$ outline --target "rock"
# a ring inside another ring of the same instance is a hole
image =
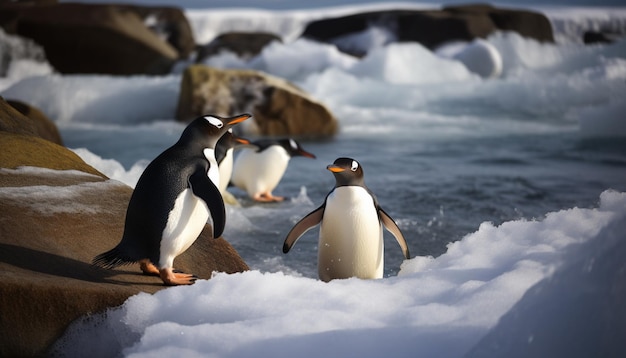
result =
[[[615,42],[624,36],[619,34],[607,31],[603,32],[604,31],[590,31],[592,30],[583,32],[583,43],[587,45],[594,44],[610,44]]]
[[[0,131],[38,136],[54,143],[62,145],[62,140],[55,124],[38,109],[20,101],[12,100],[6,101],[0,96]],[[5,148],[8,150],[11,148]]]
[[[63,145],[63,142],[57,127],[46,115],[37,108],[23,102],[16,100],[7,100],[6,103],[18,111],[33,123],[35,129],[35,133],[40,137],[48,140],[59,145]]]
[[[128,266],[111,271],[95,267],[90,264],[94,256],[115,246],[121,238],[126,210],[132,191],[130,187],[108,178],[82,161],[76,154],[61,146],[28,133],[12,132],[0,131],[0,205],[0,335],[0,356],[28,356],[43,355],[73,321],[82,316],[95,313],[120,305],[129,297],[140,292],[153,293],[164,288],[160,278],[142,275],[138,267]],[[212,239],[211,228],[208,224],[197,241],[174,261],[177,269],[196,274],[200,279],[209,279],[214,271],[233,273],[245,271],[249,268],[229,243],[222,238]],[[5,112],[0,112],[0,121],[5,122]]]
[[[147,27],[177,50],[179,55],[179,59],[183,59],[189,57],[196,48],[196,44],[191,27],[182,9],[174,7],[160,6],[145,6],[123,5],[119,4],[119,8],[128,10],[133,12],[139,16]]]
[[[529,10],[497,8],[484,4],[480,5],[468,5],[448,6],[443,8],[443,10],[452,13],[456,13],[471,14],[469,13],[485,14],[489,17],[498,31],[514,31],[524,37],[534,39],[540,42],[554,42],[554,38],[551,24],[548,18],[543,14]]]
[[[32,39],[43,47],[50,64],[61,73],[95,73],[119,75],[146,74],[167,74],[177,59],[190,53],[194,45],[190,29],[182,14],[174,15],[181,10],[161,8],[152,12],[146,8],[126,6],[71,3],[62,3],[52,5],[1,7],[12,14],[11,20],[0,21],[8,32],[14,31],[18,35]],[[170,32],[156,32],[151,30],[148,25],[161,29],[166,29]],[[178,20],[169,22],[163,19],[168,16]],[[167,36],[171,43],[160,37]],[[172,44],[178,47],[179,51]]]
[[[76,154],[65,148],[44,139],[30,135],[16,134],[0,131],[0,141],[3,149],[0,153],[0,168],[17,168],[21,166],[27,166],[47,168],[57,170],[78,170],[87,173],[103,177],[105,175],[83,162]]]
[[[367,48],[356,49],[352,46],[348,47],[336,40],[349,35],[366,31],[371,27],[382,27],[392,34],[398,42],[417,42],[428,48],[433,49],[447,42],[460,41],[471,41],[476,38],[485,38],[490,34],[496,31],[516,31],[524,36],[529,37],[542,41],[554,41],[550,21],[542,14],[521,10],[498,9],[488,5],[447,6],[441,10],[387,10],[362,13],[336,18],[322,19],[309,23],[303,32],[302,37],[323,42],[333,43],[342,51],[357,56],[364,56],[367,52]]]
[[[274,41],[282,42],[282,39],[277,35],[269,33],[255,33],[233,32],[228,32],[220,35],[208,44],[203,46],[199,46],[196,62],[200,63],[207,58],[218,54],[222,51],[229,51],[244,59],[249,59],[259,54],[265,46]]]
[[[238,128],[242,135],[259,136],[329,137],[335,134],[338,126],[337,121],[325,106],[311,98],[299,88],[285,80],[258,71],[248,70],[222,70],[202,65],[195,65],[187,67],[183,74],[177,112],[177,119],[183,122],[208,113],[226,116],[247,112],[253,114],[253,119],[242,123]]]
[[[33,135],[37,135],[37,130],[34,122],[22,114],[4,100],[4,98],[0,97],[0,131],[3,131],[13,133]]]
[[[36,0],[28,1],[30,0],[16,1],[4,1],[0,0],[0,26],[8,33],[15,34],[16,32],[17,25],[21,12],[35,6],[50,5],[57,5],[59,0]]]

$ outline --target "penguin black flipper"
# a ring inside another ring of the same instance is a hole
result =
[[[206,174],[206,170],[199,168],[189,177],[189,183],[193,194],[201,199],[205,202],[209,209],[213,223],[213,237],[218,238],[222,235],[225,227],[226,215],[223,199],[218,189]]]
[[[325,201],[324,204],[310,213],[308,214],[297,223],[293,227],[288,234],[284,242],[283,249],[283,253],[288,253],[297,240],[306,232],[317,225],[321,223],[324,213],[325,205]]]
[[[410,259],[410,255],[408,246],[406,241],[402,233],[399,228],[395,222],[381,207],[377,207],[378,214],[382,223],[387,230],[393,234],[401,248],[403,252],[405,259]]]

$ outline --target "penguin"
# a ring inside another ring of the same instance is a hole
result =
[[[394,221],[380,206],[376,197],[365,185],[363,169],[357,161],[351,158],[341,157],[326,168],[333,173],[336,181],[335,186],[327,195],[322,205],[297,222],[287,235],[283,247],[283,253],[288,253],[291,248],[304,233],[321,223],[318,244],[318,273],[321,280],[327,282],[331,280],[354,277],[365,279],[383,278],[384,260],[383,227],[393,234],[401,248],[406,259],[410,258],[409,248],[401,231]]]
[[[127,208],[124,231],[121,241],[114,248],[95,257],[93,261],[93,265],[108,268],[139,262],[141,270],[146,274],[160,276],[165,285],[188,285],[195,283],[195,276],[173,270],[173,260],[191,246],[203,229],[210,215],[213,223],[213,237],[217,238],[222,235],[225,225],[225,209],[223,199],[219,192],[219,175],[217,162],[215,156],[215,148],[220,137],[234,125],[248,119],[252,115],[244,114],[228,118],[209,115],[196,118],[184,130],[177,142],[154,159],[146,168],[140,177],[133,192]]]
[[[304,150],[296,140],[289,138],[276,140],[267,139],[251,142],[259,149],[243,148],[235,159],[231,182],[234,186],[246,191],[249,197],[256,201],[263,202],[278,202],[284,200],[285,197],[273,196],[272,191],[278,184],[285,172],[289,161],[292,157],[301,156],[316,159],[315,155]]]
[[[242,145],[250,145],[250,141],[244,138],[237,136],[232,133],[232,129],[230,129],[218,140],[215,151],[216,160],[218,164],[220,177],[219,186],[220,193],[224,194],[225,193],[231,178],[233,167],[234,157],[233,153],[235,148]]]

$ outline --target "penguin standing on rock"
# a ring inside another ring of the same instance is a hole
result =
[[[235,159],[231,182],[235,186],[247,192],[248,196],[256,201],[263,202],[275,202],[284,200],[284,197],[272,196],[272,191],[278,184],[287,168],[289,160],[293,157],[298,156],[302,156],[315,159],[315,155],[304,150],[298,142],[290,138],[285,139],[275,140],[268,139],[252,142],[252,145],[259,149],[243,148]]]
[[[380,207],[374,194],[365,186],[362,167],[356,160],[349,158],[339,158],[326,168],[332,172],[336,180],[335,186],[326,197],[322,205],[295,224],[284,241],[283,252],[287,253],[299,238],[308,230],[321,223],[318,246],[318,273],[321,280],[327,282],[333,279],[356,277],[366,279],[383,278],[384,260],[383,226],[394,235],[401,248],[406,259],[410,258],[409,250],[404,236],[392,218]]]
[[[195,282],[196,276],[174,271],[173,260],[191,246],[203,229],[210,215],[213,223],[213,237],[218,238],[223,232],[225,225],[225,209],[223,200],[218,188],[219,182],[219,174],[215,154],[215,148],[219,138],[234,125],[248,119],[250,115],[244,114],[235,117],[225,118],[209,115],[197,118],[186,127],[178,141],[162,153],[147,166],[139,179],[131,197],[127,210],[123,235],[119,244],[112,249],[95,257],[93,261],[94,265],[109,268],[139,262],[141,269],[145,274],[158,275],[166,285],[189,285]]]

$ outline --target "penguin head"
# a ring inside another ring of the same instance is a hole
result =
[[[286,150],[290,157],[301,156],[315,159],[316,157],[315,155],[303,149],[301,145],[295,140],[291,138],[287,138],[278,140],[278,144]]]
[[[193,146],[197,145],[203,148],[215,148],[219,139],[234,125],[243,121],[251,117],[249,114],[244,114],[231,117],[221,117],[214,115],[208,115],[199,117],[194,120],[186,127],[181,136],[179,143]]]
[[[240,145],[247,145],[251,144],[250,140],[240,137],[232,133],[232,128],[229,128],[220,138],[217,143],[217,148],[222,148],[226,150],[236,147]]]
[[[221,164],[222,160],[227,156],[228,151],[238,146],[244,146],[252,144],[249,140],[238,136],[232,133],[232,127],[220,137],[215,147],[215,155],[217,162]]]
[[[336,180],[336,186],[344,186],[355,185],[364,186],[364,174],[361,165],[355,159],[344,157],[342,157],[335,160],[333,164],[327,166],[327,169],[332,172]]]

